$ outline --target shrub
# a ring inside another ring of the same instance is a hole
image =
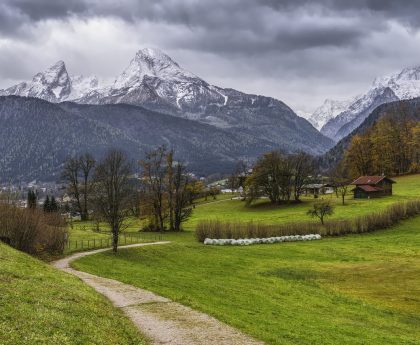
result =
[[[333,211],[333,206],[328,202],[330,201],[320,201],[322,202],[314,203],[313,208],[307,211],[307,215],[308,215],[313,218],[319,218],[320,221],[323,226],[324,224],[324,218],[333,214],[334,210]]]
[[[196,230],[196,236],[199,242],[203,242],[206,238],[219,239],[233,239],[266,238],[279,236],[296,235],[320,234],[321,230],[321,226],[317,223],[313,222],[299,223],[291,223],[272,225],[250,222],[222,222],[218,220],[206,220],[198,223]]]
[[[323,227],[321,224],[313,222],[298,222],[272,225],[250,222],[245,223],[241,222],[222,222],[218,220],[207,220],[199,222],[196,229],[196,236],[199,242],[203,242],[206,238],[213,239],[233,239],[266,238],[278,236],[320,234],[323,236],[339,236],[354,233],[364,233],[387,228],[406,218],[412,217],[420,214],[420,200],[410,200],[412,201],[401,202],[393,204],[385,209],[384,211],[362,216],[347,220],[333,220],[325,221]]]
[[[61,253],[64,249],[66,238],[66,229],[64,221],[58,213],[45,213],[40,210],[34,209],[22,209],[3,203],[0,207],[0,237],[6,238],[10,241],[10,245],[17,249],[31,254],[50,253]]]
[[[324,227],[321,231],[322,236],[335,236],[342,235],[355,232],[355,228],[354,223],[350,220],[331,220],[327,222],[325,222]]]

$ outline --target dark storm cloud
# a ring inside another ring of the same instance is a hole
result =
[[[88,10],[88,2],[81,0],[13,0],[6,0],[5,2],[7,6],[26,16],[31,20],[36,21],[51,18],[59,18],[65,17],[73,13],[82,13]]]
[[[75,73],[96,73],[106,78],[111,78],[120,72],[138,48],[149,45],[159,47],[170,54],[186,68],[212,82],[250,92],[272,95],[294,105],[304,103],[310,108],[326,97],[348,98],[366,88],[371,78],[420,62],[416,60],[420,53],[420,36],[417,32],[420,27],[420,6],[418,0],[391,1],[383,0],[183,0],[0,0],[0,88],[11,82],[27,79],[54,60],[63,59],[73,67]],[[117,50],[120,54],[108,54]],[[303,102],[301,94],[306,94]]]
[[[386,30],[385,20],[392,19],[413,27],[420,25],[419,16],[420,11],[418,1],[404,1],[404,5],[397,1],[371,0],[336,1],[328,0],[288,0],[284,1],[264,0],[257,1],[247,0],[233,0],[227,1],[215,0],[199,1],[163,0],[151,1],[123,0],[119,1],[109,0],[6,0],[1,6],[0,29],[6,36],[14,31],[19,32],[22,26],[48,19],[65,19],[71,16],[80,16],[85,19],[94,16],[110,16],[133,22],[144,20],[182,25],[207,35],[207,41],[202,44],[201,48],[215,49],[240,50],[241,46],[252,45],[244,48],[260,48],[299,49],[307,47],[331,45],[342,45],[354,43],[364,35],[377,30]],[[221,38],[227,43],[222,45]]]

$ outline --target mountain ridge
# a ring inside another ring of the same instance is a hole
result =
[[[298,116],[282,101],[269,97],[244,93],[230,88],[222,88],[210,84],[182,67],[170,57],[158,49],[145,48],[138,51],[123,72],[115,78],[114,82],[100,87],[95,77],[70,77],[62,61],[57,63],[45,72],[36,75],[31,82],[21,83],[21,87],[15,86],[2,91],[2,95],[33,96],[55,103],[70,101],[80,104],[100,105],[105,104],[131,104],[178,118],[188,119],[220,129],[258,138],[262,142],[268,141],[288,151],[302,150],[314,154],[321,154],[333,146],[333,141],[321,134],[306,120]]]
[[[420,121],[420,97],[401,101],[400,100],[382,104],[375,108],[358,127],[349,134],[343,138],[331,149],[321,156],[320,160],[324,169],[327,170],[339,163],[344,156],[345,151],[349,146],[353,136],[359,134],[363,134],[373,126],[378,120],[384,116],[398,117],[402,108],[405,114],[405,115],[416,121]]]
[[[332,117],[324,124],[320,130],[323,134],[337,142],[349,134],[358,127],[377,106],[395,101],[412,99],[420,97],[420,66],[405,68],[399,72],[383,77],[379,77],[374,80],[367,92],[359,96],[355,97],[353,101],[349,102],[348,107],[341,112]],[[315,119],[315,113],[310,117]],[[328,117],[327,113],[324,117]]]

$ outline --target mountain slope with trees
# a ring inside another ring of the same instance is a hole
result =
[[[384,150],[391,152],[393,148],[401,147],[403,139],[410,140],[412,134],[402,134],[401,140],[397,140],[400,134],[398,130],[398,125],[406,125],[410,123],[415,126],[420,120],[420,98],[416,98],[411,100],[398,101],[381,105],[374,110],[365,120],[363,123],[350,134],[338,142],[337,145],[321,157],[322,166],[327,169],[335,166],[341,162],[354,139],[369,136],[376,131],[378,138],[379,134],[379,126],[388,133],[382,132],[381,136],[383,145],[385,145],[385,138],[387,143],[387,147],[383,146]],[[371,159],[367,152],[366,158]],[[396,136],[391,136],[393,131]],[[379,137],[377,142],[379,145]]]
[[[101,157],[110,147],[125,150],[131,159],[140,160],[145,152],[164,143],[176,149],[180,158],[186,162],[191,170],[199,174],[218,172],[231,169],[237,160],[245,158],[253,158],[264,152],[274,149],[279,146],[270,141],[258,139],[250,135],[228,131],[187,119],[180,119],[136,106],[120,104],[116,105],[80,105],[68,103],[56,104],[34,98],[8,96],[0,98],[0,169],[4,180],[58,179],[62,165],[67,157],[90,151],[94,157]],[[294,149],[291,145],[287,149]]]
[[[254,138],[261,142],[270,141],[278,148],[289,151],[303,150],[312,154],[320,154],[332,147],[333,141],[320,133],[306,120],[296,115],[291,108],[281,101],[270,97],[244,93],[233,89],[214,86],[182,67],[170,57],[158,49],[145,48],[138,51],[125,70],[115,78],[115,82],[105,85],[98,85],[98,80],[94,77],[70,77],[63,62],[59,61],[44,72],[36,74],[32,81],[22,83],[0,91],[0,95],[13,95],[40,98],[55,103],[70,101],[80,104],[129,104],[170,115],[176,119],[186,119],[232,133],[237,133]]]

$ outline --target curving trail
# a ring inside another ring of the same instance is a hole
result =
[[[110,247],[86,252],[76,253],[65,258],[51,263],[55,267],[78,277],[97,291],[104,295],[117,307],[122,309],[145,336],[149,338],[151,344],[156,345],[166,344],[171,345],[260,345],[265,343],[253,339],[246,335],[206,314],[199,312],[146,290],[122,283],[118,281],[97,276],[70,268],[70,262],[82,257],[110,250]],[[170,243],[166,241],[161,242],[133,244],[119,247],[120,249],[154,245],[160,245]]]

